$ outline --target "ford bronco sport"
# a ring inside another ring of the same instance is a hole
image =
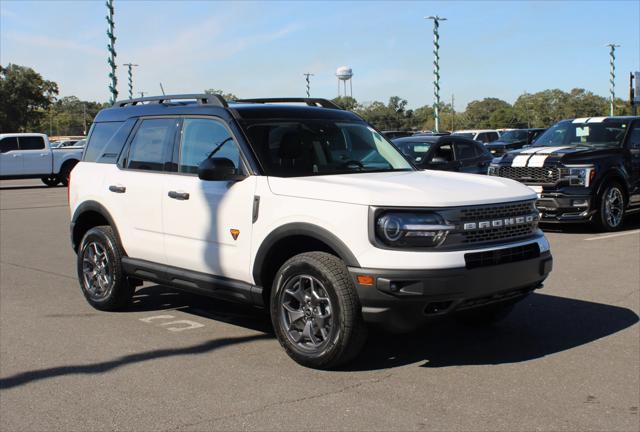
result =
[[[77,254],[77,270],[82,291],[91,306],[105,311],[125,308],[137,286],[148,281],[210,296],[252,304],[269,310],[278,341],[295,361],[314,368],[331,368],[355,358],[363,345],[369,322],[393,331],[409,331],[432,318],[453,313],[467,320],[494,321],[506,315],[516,302],[541,285],[553,267],[548,242],[537,226],[536,194],[514,180],[437,171],[418,171],[388,140],[358,116],[322,99],[251,99],[228,104],[218,95],[182,95],[125,100],[99,112],[92,126],[84,158],[72,172],[69,193],[72,247]]]

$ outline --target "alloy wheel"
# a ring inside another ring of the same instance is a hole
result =
[[[113,287],[113,280],[112,267],[109,262],[109,258],[106,249],[99,243],[94,241],[90,243],[84,248],[82,265],[83,273],[83,280],[85,288],[93,300],[101,300],[108,297]]]
[[[604,214],[607,224],[612,227],[615,228],[621,223],[624,211],[624,198],[622,192],[616,187],[612,187],[606,191],[604,198]]]

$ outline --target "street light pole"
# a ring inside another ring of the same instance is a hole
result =
[[[615,49],[621,46],[610,42],[610,44],[605,45],[610,48],[610,108],[610,116],[614,115],[615,91]]]
[[[138,64],[127,63],[122,65],[128,67],[128,83],[129,95],[129,99],[133,99],[133,83],[132,72],[132,68],[135,67],[139,66]]]
[[[106,6],[108,10],[108,14],[106,18],[108,24],[107,35],[109,39],[108,49],[109,53],[108,63],[110,67],[110,71],[109,76],[110,80],[109,89],[111,96],[110,103],[114,104],[118,96],[117,87],[116,67],[115,58],[116,57],[115,44],[116,38],[114,34],[114,11],[113,0],[106,0]]]
[[[304,73],[303,75],[305,76],[306,82],[306,93],[308,99],[310,96],[310,76],[314,76],[314,74],[310,73]]]
[[[441,17],[437,16],[429,16],[424,19],[430,19],[434,21],[433,34],[433,55],[434,53],[433,69],[434,81],[433,79],[434,89],[434,106],[435,128],[435,133],[439,132],[439,118],[440,96],[440,88],[439,49],[439,22],[447,20],[447,18]]]

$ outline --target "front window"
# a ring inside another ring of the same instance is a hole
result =
[[[244,123],[244,127],[254,150],[267,175],[285,177],[389,171],[409,171],[414,169],[398,150],[376,131],[364,123],[346,122],[327,120],[292,120]]]
[[[599,122],[587,122],[563,121],[556,124],[550,128],[535,141],[536,146],[581,146],[604,147],[621,147],[628,126],[625,122],[613,120],[607,120]]]
[[[500,137],[499,141],[504,142],[513,142],[525,140],[527,139],[528,132],[525,130],[511,130],[513,131],[508,131],[502,134]]]

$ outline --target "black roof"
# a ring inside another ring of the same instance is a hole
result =
[[[95,122],[107,122],[124,121],[132,117],[174,115],[213,115],[228,119],[232,117],[239,119],[327,119],[343,121],[364,121],[352,112],[343,110],[331,102],[323,99],[295,98],[248,99],[235,102],[231,101],[227,103],[222,97],[207,95],[174,95],[172,96],[159,96],[128,100],[116,102],[112,107],[101,110],[95,118]]]

